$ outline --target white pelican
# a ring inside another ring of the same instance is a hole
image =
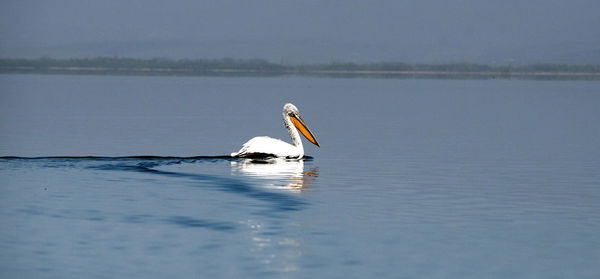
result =
[[[301,139],[299,135],[298,130],[305,136],[307,140],[319,147],[320,146],[316,139],[300,116],[297,108],[292,103],[286,103],[283,108],[283,116],[284,124],[291,137],[293,145],[280,140],[265,136],[255,137],[246,142],[238,152],[231,153],[231,157],[266,157],[270,156],[300,159],[304,156],[304,151]]]

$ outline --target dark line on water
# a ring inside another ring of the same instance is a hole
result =
[[[236,159],[228,155],[206,156],[188,156],[184,157],[178,156],[164,156],[142,155],[137,155],[135,156],[55,156],[33,157],[7,156],[0,156],[0,159],[14,159],[29,160],[52,159],[71,159],[94,160],[119,160],[126,159],[159,160],[170,159],[181,160],[216,159]]]
[[[219,231],[230,231],[235,229],[237,227],[233,223],[229,222],[214,221],[194,218],[185,216],[172,216],[164,220],[165,222],[183,227],[192,228],[206,228]]]
[[[207,155],[195,156],[166,156],[144,155],[135,155],[133,156],[49,156],[33,157],[11,156],[0,156],[0,159],[7,160],[33,160],[56,159],[83,160],[152,160],[213,160],[217,159],[226,160],[234,160],[245,159],[243,158],[233,157],[229,155],[214,155],[205,156]],[[306,160],[310,160],[314,158],[310,156],[304,156],[303,159]],[[251,160],[254,157],[250,157]]]

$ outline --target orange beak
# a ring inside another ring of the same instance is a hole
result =
[[[321,147],[312,133],[304,122],[300,117],[299,115],[291,115],[290,118],[293,124],[307,140],[319,147]]]

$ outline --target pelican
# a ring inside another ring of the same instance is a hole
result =
[[[246,142],[238,152],[231,153],[231,157],[270,157],[268,156],[283,157],[289,159],[301,159],[304,155],[304,150],[302,142],[298,132],[298,129],[306,139],[317,146],[320,147],[320,146],[316,139],[300,116],[298,109],[292,103],[286,103],[283,108],[283,118],[284,124],[292,140],[293,145],[280,140],[265,136],[255,137]]]

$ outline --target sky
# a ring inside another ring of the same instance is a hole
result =
[[[391,61],[413,63],[433,63],[466,62],[496,64],[552,63],[600,63],[600,1],[594,0],[521,0],[483,1],[479,0],[365,1],[277,1],[273,0],[213,1],[180,0],[162,1],[146,0],[114,1],[59,0],[55,1],[2,0],[0,4],[0,57],[9,58],[118,56],[123,57],[184,59],[205,58],[267,59],[272,62],[294,63],[363,62]]]

